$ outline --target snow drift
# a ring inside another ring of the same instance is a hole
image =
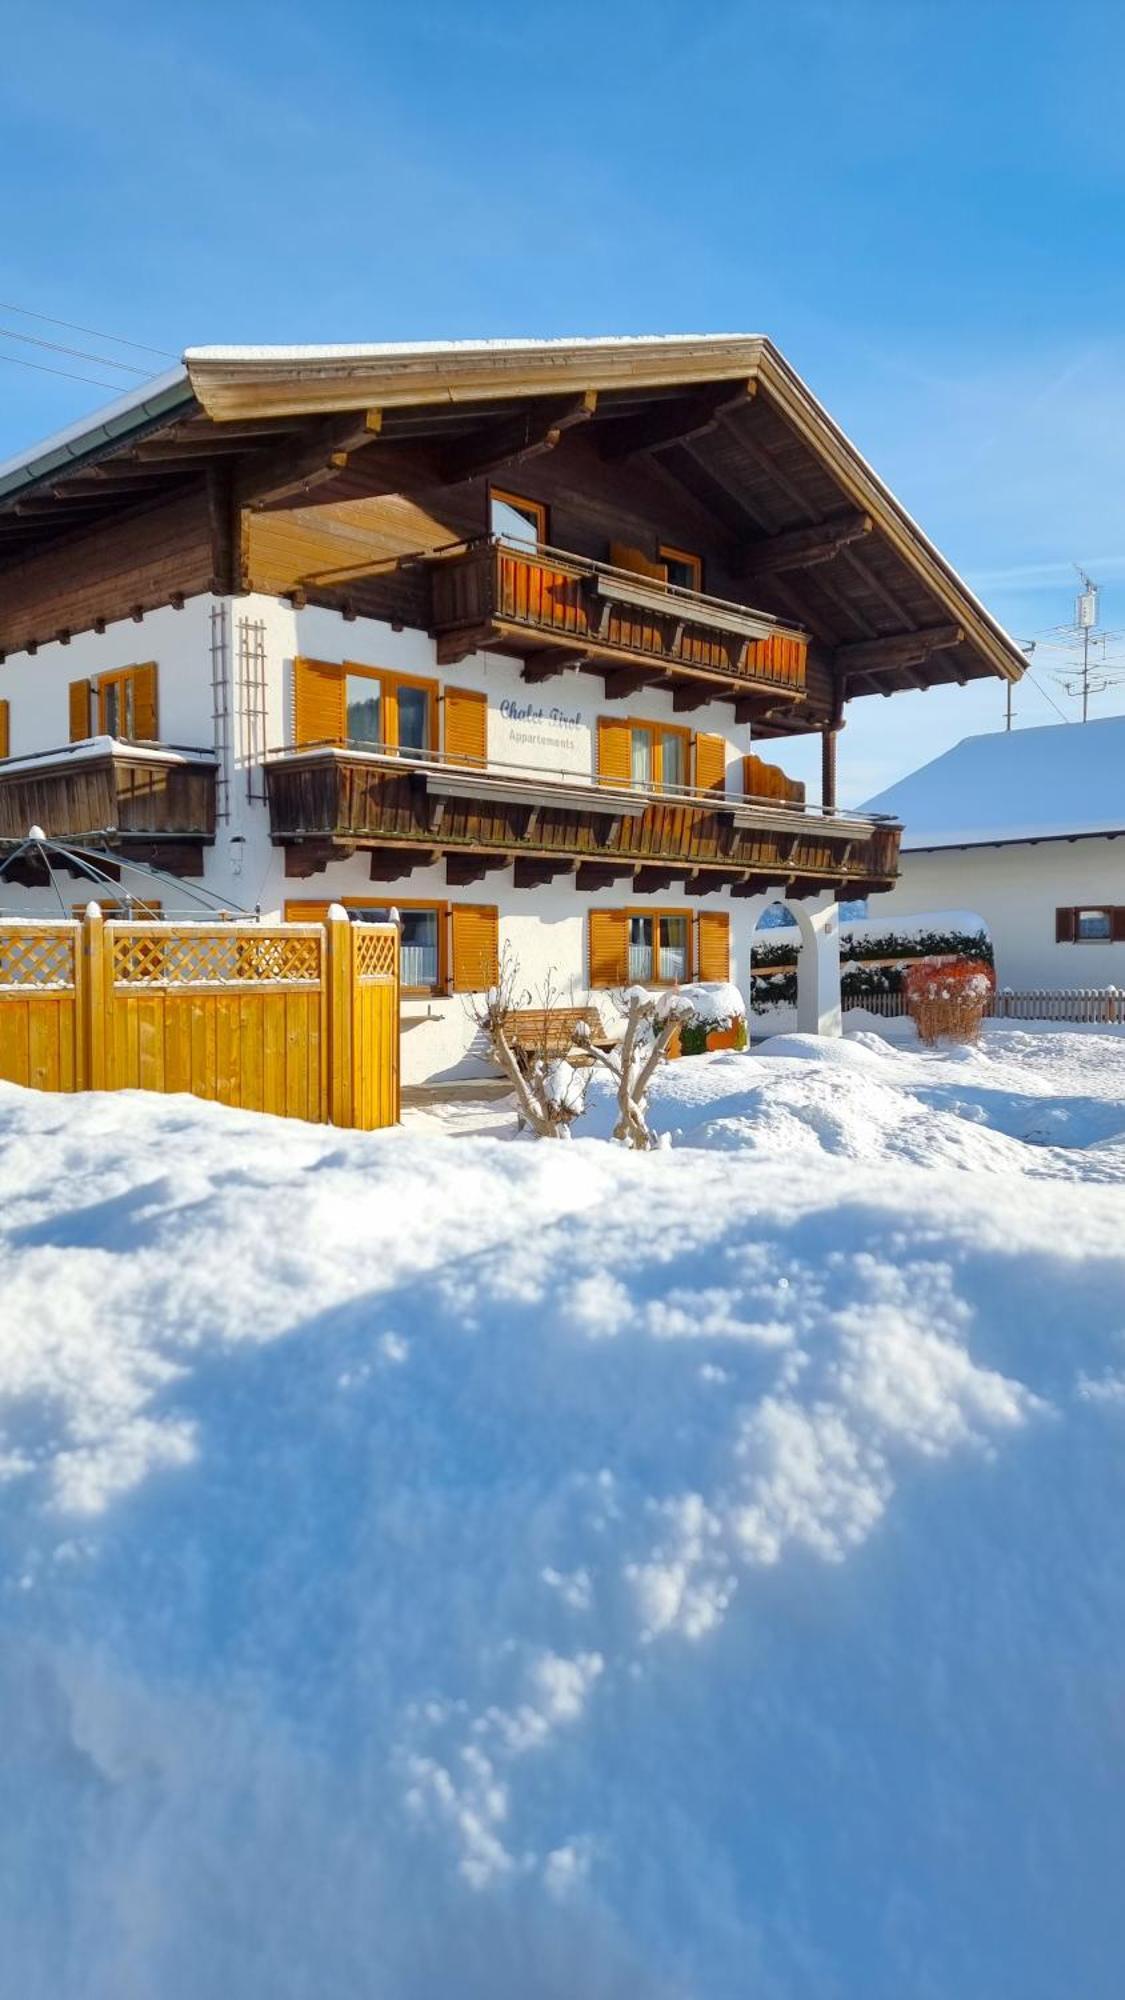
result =
[[[443,2000],[779,2000],[1116,1996],[1125,1937],[1121,1660],[1125,1635],[1125,1196],[1115,1181],[1125,1130],[1125,1048],[1110,1039],[1012,1034],[965,1061],[787,1038],[770,1058],[718,1055],[675,1066],[660,1104],[682,1139],[670,1152],[634,1158],[594,1140],[562,1146],[335,1133],[172,1099],[0,1096],[4,1327],[0,1348],[3,1778],[0,1788],[0,1963],[20,2000]],[[943,1165],[922,1164],[903,1136],[928,1118]]]

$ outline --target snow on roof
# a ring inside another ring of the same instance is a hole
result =
[[[642,348],[652,346],[716,346],[760,340],[766,336],[741,333],[721,334],[681,334],[619,335],[536,338],[520,337],[394,342],[240,346],[214,345],[190,348],[184,353],[187,365],[200,360],[256,361],[378,360],[411,356],[471,355],[475,354]]]
[[[80,418],[46,439],[0,462],[0,490],[32,480],[50,468],[52,459],[62,464],[69,458],[84,455],[99,444],[106,443],[148,417],[157,418],[190,390],[185,367],[178,365],[134,387],[93,414]]]
[[[903,851],[1048,839],[1125,830],[1125,715],[1084,724],[1055,725],[969,737],[865,803],[864,810],[890,814],[903,821]]]

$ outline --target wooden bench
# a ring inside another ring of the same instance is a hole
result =
[[[607,1035],[598,1010],[594,1007],[531,1009],[514,1010],[508,1018],[507,1033],[514,1052],[522,1065],[539,1056],[550,1058],[567,1056],[574,1047],[585,1048],[591,1044],[606,1049],[614,1046],[613,1038]],[[590,1030],[587,1036],[581,1037],[578,1032],[582,1024]]]

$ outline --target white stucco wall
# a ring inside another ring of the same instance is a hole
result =
[[[146,660],[157,661],[160,732],[166,742],[207,749],[225,740],[226,816],[207,855],[204,886],[229,905],[278,918],[287,902],[361,898],[378,906],[417,900],[497,906],[501,947],[509,944],[534,995],[549,975],[563,996],[586,999],[587,913],[591,907],[682,907],[693,911],[725,909],[731,918],[732,974],[748,993],[751,932],[766,898],[688,897],[674,889],[652,897],[636,896],[627,881],[593,894],[580,894],[567,875],[533,891],[517,891],[507,869],[465,888],[448,887],[442,863],[391,884],[373,884],[362,852],[303,880],[284,876],[284,851],[271,843],[261,770],[261,754],[293,740],[293,661],[301,656],[370,665],[476,689],[487,694],[489,761],[522,765],[565,780],[588,781],[596,767],[596,728],[598,715],[638,715],[722,737],[727,745],[729,789],[740,790],[739,758],[750,746],[750,728],[734,724],[730,703],[709,703],[686,716],[675,713],[670,690],[644,689],[630,702],[607,704],[601,677],[573,672],[530,688],[521,678],[518,660],[481,653],[452,668],[438,669],[430,636],[310,606],[299,610],[284,601],[256,595],[224,602],[219,648],[213,652],[212,598],[203,595],[177,611],[166,608],[28,655],[11,656],[0,669],[0,690],[10,701],[12,756],[55,748],[68,741],[68,683]],[[406,1083],[480,1071],[462,996],[404,999],[403,1074]],[[20,915],[53,906],[44,893],[2,888],[0,906]],[[216,673],[226,679],[228,722],[217,729],[213,685]],[[251,653],[260,635],[263,645],[262,703],[253,695]],[[164,900],[179,911],[191,909],[189,881]],[[77,881],[63,891],[76,903],[84,892]]]
[[[1062,989],[1125,985],[1125,943],[1055,943],[1055,913],[1058,906],[1125,904],[1125,839],[1097,838],[903,854],[901,878],[892,892],[869,899],[871,917],[904,916],[947,909],[973,911],[984,920],[992,937],[999,985],[1018,989]]]

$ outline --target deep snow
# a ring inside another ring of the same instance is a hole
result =
[[[504,1146],[488,1139],[334,1133],[169,1098],[51,1098],[0,1089],[2,1616],[0,1659],[0,1965],[19,2000],[461,2000],[892,2000],[1110,2000],[1123,1962],[1125,1543],[1125,1041],[993,1027],[981,1052],[948,1055],[784,1036],[761,1055],[717,1054],[668,1067],[651,1099],[672,1150],[636,1158],[597,1140]]]

